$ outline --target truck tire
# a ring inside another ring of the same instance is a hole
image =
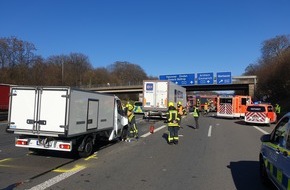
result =
[[[90,138],[86,139],[86,142],[85,142],[83,150],[78,152],[80,157],[84,158],[90,156],[93,152],[93,142],[92,138]]]

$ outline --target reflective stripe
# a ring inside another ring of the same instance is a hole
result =
[[[278,145],[274,144],[270,142],[267,142],[263,143],[267,146],[268,146],[275,149],[280,148],[278,149],[282,152],[287,152],[288,155],[290,155],[290,151]]]
[[[271,175],[275,178],[276,178],[277,182],[286,189],[289,190],[290,190],[290,178],[287,178],[287,177],[282,171],[278,169],[270,162],[265,158],[264,160],[265,166],[269,171]]]
[[[279,183],[282,183],[282,175],[283,177],[282,171],[277,169],[277,175],[276,176],[278,177],[276,177]]]
[[[169,116],[168,120],[171,121],[176,120],[177,121],[181,120],[177,117],[178,113],[177,110],[170,110],[168,114],[169,114]],[[174,126],[172,127],[179,126],[178,122],[174,123],[173,122],[169,122],[168,125],[170,127],[171,127]]]
[[[170,136],[170,131],[168,134],[168,140],[169,142],[173,141],[173,137]]]

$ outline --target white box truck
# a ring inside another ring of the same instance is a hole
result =
[[[166,113],[168,109],[168,104],[169,102],[173,102],[175,106],[177,106],[177,102],[181,101],[183,107],[187,106],[186,105],[186,90],[185,88],[174,83],[168,80],[144,80],[143,83],[143,102],[144,118],[156,117],[164,118],[166,117]]]
[[[15,146],[28,148],[36,152],[43,150],[49,150],[75,152],[82,157],[86,157],[92,154],[94,145],[99,138],[105,138],[111,140],[121,137],[123,131],[123,127],[128,124],[128,120],[123,111],[120,99],[113,95],[108,95],[90,91],[86,91],[69,87],[39,87],[17,86],[10,89],[10,99],[8,117],[8,126],[7,131],[16,134],[15,142]]]

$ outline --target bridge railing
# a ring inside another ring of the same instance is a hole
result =
[[[116,83],[98,84],[94,84],[82,85],[79,87],[84,89],[87,88],[107,89],[109,88],[113,89],[121,87],[128,88],[133,88],[137,86],[141,86],[143,85],[143,81],[138,81],[140,82],[134,82],[120,83]],[[233,76],[232,79],[232,83],[235,84],[257,84],[257,76]],[[195,85],[199,85],[197,83],[197,78],[195,78]],[[216,84],[216,77],[214,77],[214,84]]]

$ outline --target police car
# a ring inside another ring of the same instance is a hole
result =
[[[278,189],[290,190],[290,112],[282,117],[271,134],[266,134],[261,137],[262,144],[260,153],[259,157],[260,165],[260,175],[263,182],[267,183],[270,181],[272,181]]]

